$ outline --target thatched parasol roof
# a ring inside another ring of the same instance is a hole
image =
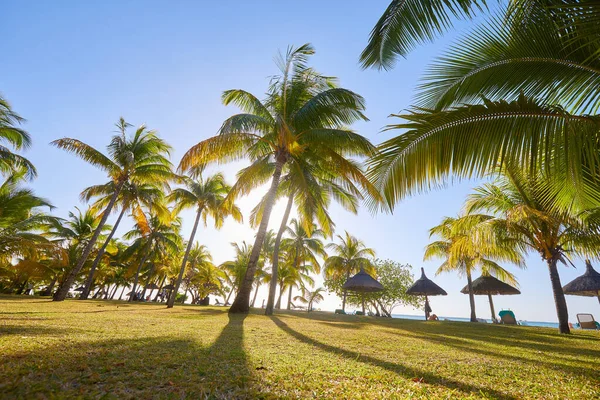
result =
[[[85,287],[83,286],[81,286],[75,289],[74,290],[74,291],[78,291],[81,292],[85,290]]]
[[[356,292],[366,293],[379,292],[384,290],[384,287],[376,280],[368,274],[362,269],[355,275],[347,280],[345,284],[343,285],[343,289]]]
[[[600,299],[600,273],[594,270],[589,260],[586,260],[586,272],[581,276],[576,278],[572,281],[564,286],[563,290],[565,294],[584,296],[598,296]]]
[[[166,285],[162,288],[168,290],[173,290],[175,288],[174,285],[170,284]]]
[[[154,283],[152,283],[148,285],[147,284],[146,289],[152,290],[157,289],[159,289],[159,286]]]
[[[406,293],[411,295],[428,296],[443,295],[447,295],[447,292],[437,285],[432,281],[426,277],[425,273],[423,268],[421,268],[422,274],[420,278],[408,289],[407,289]]]
[[[474,295],[509,295],[522,294],[519,290],[496,278],[488,275],[483,275],[472,282],[473,290]],[[468,285],[461,290],[461,293],[465,294],[469,294]]]

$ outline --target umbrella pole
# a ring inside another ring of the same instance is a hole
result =
[[[598,297],[597,295],[599,303],[600,303],[600,290],[598,293]]]
[[[428,299],[426,294],[425,296],[425,321],[429,320],[428,319],[428,314],[427,309]]]
[[[496,319],[495,317],[495,313],[494,306],[492,296],[489,292],[488,294],[489,301],[491,312],[492,317],[492,321],[493,323]]]

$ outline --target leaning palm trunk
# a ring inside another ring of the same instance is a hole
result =
[[[559,332],[563,334],[569,334],[570,330],[568,322],[568,310],[557,267],[557,257],[553,257],[547,260],[554,297],[559,325]]]
[[[174,305],[176,295],[179,289],[182,282],[184,272],[188,257],[192,247],[194,238],[198,227],[202,211],[200,207],[197,212],[196,218],[194,224],[187,246],[177,280],[174,288],[171,292],[171,294],[168,299],[167,308],[172,308]]]
[[[272,271],[267,304],[265,312],[265,315],[272,315],[274,306],[278,279],[278,266],[280,246],[283,234],[285,231],[293,203],[293,193],[290,193],[284,214],[274,245],[274,250],[272,262]]]
[[[76,265],[59,288],[53,297],[53,301],[63,301],[67,296],[72,285],[83,267],[95,245],[98,238],[110,214],[125,181],[118,182],[118,184],[114,193],[113,194],[107,207],[103,214],[102,218],[89,242],[87,244],[83,252]]]
[[[80,300],[86,300],[88,297],[92,286],[94,273],[110,241],[114,235],[117,229],[126,210],[124,206],[116,221],[109,235],[100,249],[91,267],[88,277],[84,286],[84,290],[80,296]]]
[[[228,293],[226,300],[225,298],[225,304],[226,306],[229,302],[230,298],[233,293],[235,289],[236,288],[232,286],[231,290],[229,291],[229,295]]]
[[[135,276],[129,300],[130,302],[134,299],[136,291],[140,273],[141,269],[149,256],[152,239],[149,239],[148,243],[145,247],[144,249],[144,253],[141,261],[138,266]]]
[[[252,302],[251,303],[251,307],[255,307],[255,304],[257,296],[260,286],[260,282],[257,282],[256,288],[255,291]]]
[[[153,263],[152,262],[150,271],[149,271],[147,280],[141,295],[142,299],[144,299],[146,294],[147,288],[151,282],[152,279],[154,274],[155,267],[155,263]],[[150,293],[149,297],[151,295],[151,291]]]
[[[283,155],[278,155],[276,166],[273,176],[271,186],[266,198],[264,211],[254,244],[246,272],[237,294],[228,313],[249,313],[250,296],[254,280],[258,260],[261,252],[262,246],[266,233],[270,216],[274,203],[285,159]]]
[[[280,309],[281,307],[281,299],[284,292],[284,287],[283,282],[281,285],[280,283],[279,294],[278,299],[275,306],[276,309]]]
[[[467,270],[467,278],[469,294],[470,307],[471,311],[470,312],[470,322],[477,322],[475,306],[475,301],[472,284],[472,279],[471,275],[470,270]]]
[[[160,294],[161,293],[164,286],[164,284],[166,280],[166,275],[164,275],[161,282],[159,286],[159,288],[155,296],[153,301],[155,302],[157,301]],[[161,301],[162,303],[162,298]]]

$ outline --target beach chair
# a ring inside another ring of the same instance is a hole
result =
[[[509,310],[503,310],[499,312],[500,320],[501,323],[507,325],[518,325],[517,321],[513,312]]]
[[[598,324],[595,320],[592,314],[577,314],[577,319],[579,323],[580,328],[583,329],[588,329],[597,330],[598,328]]]

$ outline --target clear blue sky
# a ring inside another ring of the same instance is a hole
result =
[[[191,145],[214,134],[224,119],[237,110],[221,105],[220,96],[225,89],[242,88],[260,96],[265,91],[269,76],[277,72],[273,59],[279,49],[310,42],[318,51],[310,63],[323,73],[339,77],[343,87],[356,91],[366,98],[370,122],[358,124],[354,127],[376,144],[396,133],[378,133],[390,121],[388,115],[410,107],[415,86],[430,60],[469,28],[469,23],[459,24],[458,29],[434,44],[420,47],[391,71],[361,70],[357,60],[372,27],[387,5],[387,1],[257,1],[180,1],[176,2],[140,1],[67,2],[21,1],[4,3],[0,35],[3,39],[3,59],[0,63],[0,92],[27,121],[25,128],[33,135],[34,145],[26,154],[39,169],[39,178],[31,184],[37,193],[50,199],[57,207],[56,213],[64,217],[75,206],[82,206],[77,197],[84,187],[107,180],[103,174],[74,157],[48,145],[50,141],[65,136],[77,138],[99,148],[106,145],[120,115],[135,126],[143,123],[156,130],[175,148],[172,158],[175,165]],[[398,205],[393,215],[371,215],[363,209],[357,217],[334,207],[332,211],[339,234],[347,230],[375,249],[380,258],[388,258],[413,265],[416,277],[420,266],[450,294],[446,298],[433,298],[432,307],[439,316],[468,316],[468,297],[458,292],[466,283],[455,275],[434,276],[438,261],[422,262],[423,250],[429,241],[428,229],[447,215],[456,215],[474,182],[462,182],[445,189],[413,197]],[[513,270],[520,280],[522,296],[495,297],[496,309],[512,308],[519,319],[556,321],[555,310],[547,269],[536,254],[529,258],[527,271]],[[230,222],[219,233],[210,228],[199,231],[198,240],[210,248],[217,263],[226,260],[233,254],[229,242],[253,239],[253,230]],[[577,312],[599,312],[595,299],[567,297],[571,321]],[[584,272],[583,263],[577,260],[578,269],[560,268],[563,284]],[[478,316],[489,318],[487,298],[477,297]],[[219,168],[232,180],[236,170],[245,163],[238,163]],[[251,209],[260,192],[240,202],[246,212]],[[191,214],[184,214],[184,235],[189,235]],[[341,302],[330,297],[322,308],[333,309]],[[271,228],[279,226],[280,204],[271,221]],[[419,310],[399,308],[395,312],[417,314]]]

